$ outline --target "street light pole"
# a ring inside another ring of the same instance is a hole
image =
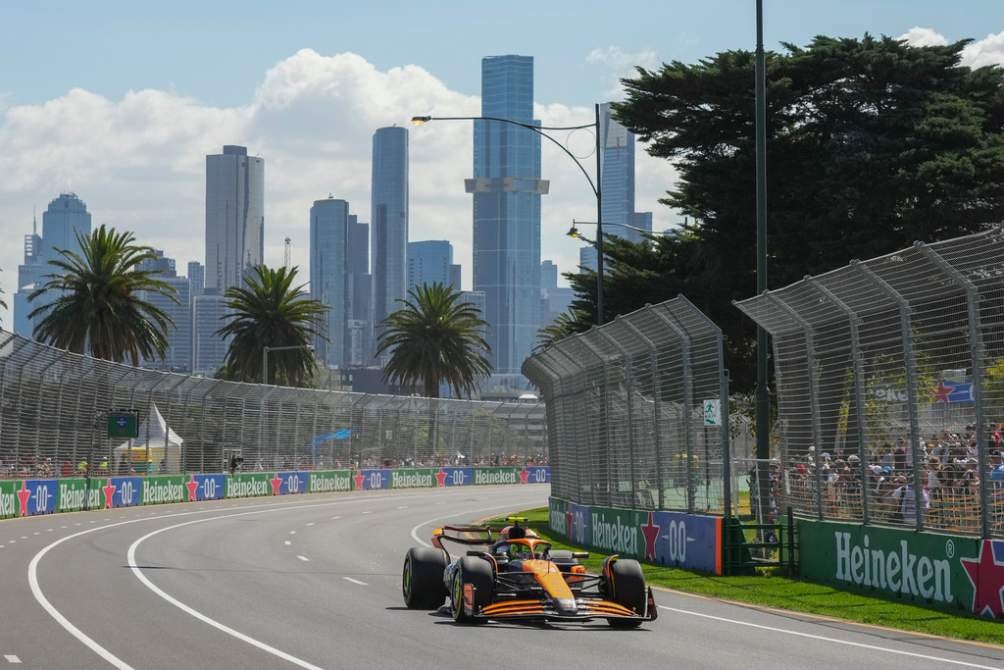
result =
[[[565,127],[538,126],[500,117],[437,117],[428,115],[412,116],[412,124],[419,125],[432,121],[495,121],[518,126],[532,131],[556,145],[576,164],[586,179],[596,198],[597,206],[598,235],[597,254],[597,325],[603,325],[603,285],[603,250],[601,213],[602,201],[600,185],[601,179],[601,146],[599,110],[600,104],[595,104],[595,123]],[[596,170],[595,182],[578,158],[562,144],[542,130],[579,130],[593,127],[595,134]]]
[[[763,0],[756,0],[755,100],[756,200],[756,282],[758,295],[767,290],[766,179],[766,75],[763,35]],[[768,335],[765,329],[758,324],[756,346],[756,459],[766,460],[770,458],[770,439],[768,381]],[[761,484],[766,481],[766,475],[759,478]],[[765,490],[761,489],[760,493],[765,495]]]

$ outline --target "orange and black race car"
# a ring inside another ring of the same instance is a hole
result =
[[[578,559],[588,557],[588,553],[552,550],[550,544],[522,525],[522,518],[509,517],[512,525],[499,529],[481,525],[445,526],[434,530],[430,547],[414,547],[407,552],[403,568],[402,590],[406,606],[415,609],[439,609],[448,597],[453,618],[460,623],[480,623],[490,620],[577,622],[604,619],[613,627],[634,627],[658,617],[651,589],[646,584],[638,561],[610,556],[605,559],[601,574],[589,574]],[[484,550],[467,549],[463,556],[452,558],[443,542],[480,547]]]

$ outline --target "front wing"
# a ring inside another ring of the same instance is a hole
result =
[[[598,598],[584,597],[576,598],[574,604],[565,602],[563,607],[544,598],[502,600],[491,603],[479,609],[474,606],[473,586],[465,583],[464,602],[464,610],[467,615],[476,619],[503,621],[507,620],[573,622],[584,622],[598,619],[644,621],[652,621],[657,619],[658,613],[651,588],[648,589],[645,612],[640,614],[615,602]]]

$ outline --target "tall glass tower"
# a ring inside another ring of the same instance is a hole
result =
[[[373,264],[372,271],[373,294],[372,315],[376,334],[380,334],[378,324],[389,314],[400,307],[397,301],[406,297],[408,220],[408,132],[405,128],[393,126],[378,129],[373,135],[372,160],[371,214]]]
[[[541,156],[540,137],[531,130],[500,122],[474,121],[474,178],[466,180],[466,190],[473,195],[473,288],[485,293],[485,316],[496,374],[519,374],[523,360],[530,354],[540,322],[540,196],[548,192],[548,182],[541,179]],[[533,57],[514,55],[486,57],[482,61],[482,116],[500,117],[529,124],[540,125],[533,117]]]
[[[264,207],[264,162],[262,158],[248,156],[246,147],[225,144],[222,154],[206,155],[205,288],[218,288],[221,294],[228,288],[240,284],[247,269],[263,262]]]
[[[349,213],[349,205],[346,200],[329,198],[313,202],[310,212],[310,281],[311,297],[322,302],[328,309],[322,319],[322,333],[325,337],[316,339],[315,349],[319,358],[329,367],[343,367],[345,359],[348,319],[351,315],[350,310],[347,276],[347,264]]]

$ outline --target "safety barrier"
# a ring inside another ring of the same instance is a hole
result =
[[[550,483],[550,467],[544,466],[506,467],[444,466],[429,468],[374,468],[355,470],[244,472],[232,474],[207,473],[142,477],[134,476],[0,480],[0,518],[4,518],[96,509],[104,509],[142,505],[252,497],[347,491],[487,485],[519,485]]]
[[[678,567],[719,575],[723,574],[723,535],[726,521],[721,517],[669,511],[625,509],[584,505],[552,497],[549,501],[549,529],[564,536],[576,545],[627,558],[633,558],[666,566]]]

